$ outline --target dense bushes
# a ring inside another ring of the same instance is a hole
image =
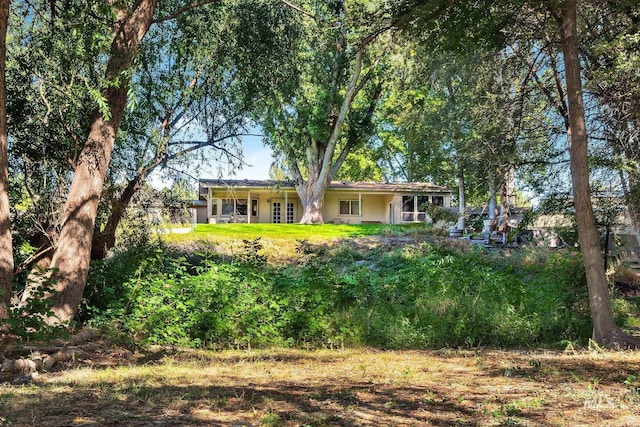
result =
[[[378,249],[363,251],[348,245],[317,249],[303,243],[297,265],[275,267],[266,265],[259,241],[245,242],[245,251],[230,259],[199,257],[197,266],[185,258],[162,247],[121,254],[94,266],[84,314],[94,324],[108,324],[142,342],[211,347],[370,345],[385,348],[416,348],[454,346],[531,346],[569,340],[586,340],[590,334],[590,323],[582,268],[579,259],[568,252],[525,254],[517,254],[517,261],[503,256],[489,256],[480,249],[468,248],[462,252],[443,246],[424,244],[389,250]]]

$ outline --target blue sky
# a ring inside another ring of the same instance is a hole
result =
[[[212,160],[205,163],[201,162],[187,165],[185,171],[188,176],[193,179],[255,179],[264,180],[269,179],[269,171],[273,158],[273,153],[271,149],[263,144],[260,129],[252,129],[252,135],[242,137],[242,147],[244,164],[241,169],[235,171],[231,169],[225,160],[220,161]],[[152,173],[148,180],[153,187],[160,189],[171,186],[171,179],[167,178],[160,169],[156,172]]]
[[[237,171],[235,176],[228,173],[222,178],[251,179],[269,179],[269,170],[273,160],[272,155],[272,150],[262,143],[262,138],[257,136],[249,136],[243,138],[243,154],[245,164],[241,170]],[[209,178],[202,175],[200,178]],[[228,169],[226,167],[222,169]]]

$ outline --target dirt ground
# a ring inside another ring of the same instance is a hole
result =
[[[209,352],[162,348],[134,351],[95,342],[79,348],[76,357],[32,378],[9,372],[0,373],[0,426],[419,426],[640,426],[640,352],[605,352],[598,349],[579,351],[511,351],[489,350],[392,351],[369,349],[325,350],[264,350]]]

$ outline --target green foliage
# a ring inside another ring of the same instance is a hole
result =
[[[242,242],[242,250],[238,257],[241,262],[253,267],[259,268],[265,266],[267,261],[267,257],[264,253],[260,253],[263,249],[264,246],[262,242],[260,237],[252,240],[244,239]]]
[[[479,248],[424,244],[388,251],[381,249],[362,251],[347,243],[330,247],[313,245],[306,241],[299,242],[297,265],[270,267],[263,262],[261,239],[245,240],[243,251],[228,261],[205,256],[194,258],[191,262],[162,247],[119,254],[103,263],[91,280],[87,314],[91,314],[93,325],[108,324],[140,342],[216,348],[270,346],[316,346],[371,345],[383,348],[430,348],[468,346],[535,346],[567,340],[584,341],[589,337],[591,328],[583,269],[578,257],[570,252],[529,252],[508,257],[487,255]]]
[[[44,319],[53,315],[51,308],[56,302],[51,298],[55,289],[56,281],[51,278],[51,270],[40,270],[34,275],[34,279],[28,282],[27,288],[29,293],[29,298],[22,304],[18,303],[11,306],[9,318],[5,321],[9,326],[12,333],[26,341],[41,340],[46,340],[55,338],[68,336],[67,325],[49,326]]]

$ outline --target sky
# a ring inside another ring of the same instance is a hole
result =
[[[273,151],[262,143],[262,138],[259,134],[259,130],[254,129],[255,133],[251,135],[242,137],[242,146],[244,163],[241,170],[232,171],[229,168],[226,161],[212,161],[207,164],[191,165],[186,172],[188,176],[194,179],[248,179],[265,180],[269,179],[269,171],[273,158]],[[158,170],[150,175],[148,183],[156,189],[160,189],[170,187],[172,182],[163,176],[162,171]]]
[[[201,179],[213,179],[217,178],[232,179],[269,179],[269,170],[273,160],[272,155],[273,153],[271,149],[263,144],[261,136],[246,136],[242,138],[243,157],[244,163],[241,170],[230,171],[227,165],[226,161],[218,162],[214,162],[210,165],[201,167],[199,172],[196,175]]]

